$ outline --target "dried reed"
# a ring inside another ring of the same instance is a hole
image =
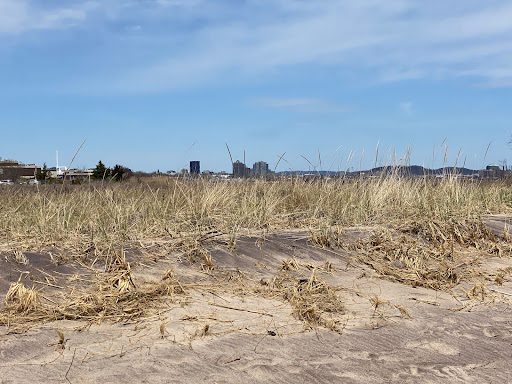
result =
[[[6,298],[6,305],[0,313],[0,324],[68,319],[127,321],[143,318],[153,306],[163,298],[183,293],[183,286],[170,271],[165,274],[163,282],[157,284],[135,283],[131,264],[126,261],[124,247],[129,247],[154,260],[175,251],[184,252],[191,263],[201,262],[202,269],[211,272],[215,266],[206,246],[212,241],[234,250],[239,235],[263,234],[273,230],[300,228],[310,231],[312,242],[321,247],[343,247],[343,226],[363,224],[383,227],[370,238],[348,245],[358,253],[357,260],[371,266],[381,275],[404,283],[439,289],[451,288],[473,273],[481,257],[511,254],[508,241],[495,238],[482,223],[481,216],[490,213],[510,213],[512,205],[512,187],[505,182],[483,183],[448,178],[441,181],[426,179],[408,179],[393,175],[374,179],[345,179],[310,181],[299,179],[237,183],[212,183],[207,180],[192,181],[163,179],[142,183],[41,186],[37,189],[16,186],[0,190],[0,250],[7,252],[15,248],[18,262],[26,262],[22,255],[27,251],[51,251],[55,263],[84,263],[105,268],[92,290],[76,293],[63,302],[52,305],[40,302],[36,291],[19,282],[12,284]],[[220,274],[224,290],[227,283],[235,285],[240,293],[250,291],[281,298],[291,304],[296,317],[311,325],[336,329],[336,320],[328,314],[343,313],[343,306],[336,294],[336,289],[319,279],[313,266],[310,278],[300,275],[296,261],[291,259],[283,262],[283,271],[271,282],[255,287],[241,271]],[[466,256],[468,250],[477,252],[471,257]],[[333,270],[327,263],[324,270]]]
[[[511,255],[511,245],[497,239],[482,222],[473,220],[457,221],[452,220],[448,222],[434,221],[414,221],[400,225],[393,229],[382,229],[373,234],[369,239],[356,241],[347,247],[357,252],[355,257],[358,262],[369,265],[383,277],[415,286],[422,286],[435,289],[447,289],[452,288],[465,278],[473,277],[478,266],[480,259],[487,256],[501,256],[505,253]]]

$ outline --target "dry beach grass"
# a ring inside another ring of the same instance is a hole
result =
[[[464,181],[451,176],[442,180],[410,179],[392,175],[376,179],[289,180],[219,183],[202,180],[157,179],[144,182],[73,185],[47,185],[36,188],[10,187],[0,189],[0,250],[6,258],[21,264],[26,263],[25,252],[48,252],[54,264],[75,264],[92,273],[82,287],[72,289],[58,299],[44,300],[35,287],[27,287],[20,280],[12,282],[0,315],[2,324],[26,324],[63,319],[80,319],[88,322],[125,321],[151,316],[160,302],[199,288],[217,292],[226,291],[275,297],[290,304],[296,317],[307,325],[339,330],[339,321],[329,314],[343,312],[343,304],[336,293],[338,288],[321,280],[316,266],[305,275],[293,274],[301,268],[289,259],[271,281],[254,282],[241,272],[226,283],[216,269],[208,247],[221,246],[231,252],[236,252],[238,238],[253,237],[261,244],[270,233],[285,230],[304,230],[310,232],[310,243],[323,248],[344,249],[353,253],[351,262],[369,266],[381,277],[405,284],[439,290],[449,290],[476,277],[491,278],[479,270],[479,263],[488,256],[510,256],[509,234],[495,236],[482,222],[488,214],[510,213],[512,207],[512,188],[506,182],[486,182]],[[211,277],[211,281],[181,283],[171,270],[160,282],[134,281],[132,263],[143,269],[145,260],[154,262],[176,252]],[[358,238],[344,236],[346,227],[370,228],[369,235]],[[125,258],[126,252],[137,256],[137,261],[130,263]]]
[[[185,181],[173,179],[150,180],[146,183],[71,185],[52,185],[30,188],[5,187],[1,189],[0,232],[2,247],[33,249],[56,246],[82,252],[85,245],[101,248],[151,240],[167,240],[193,233],[199,239],[215,231],[229,235],[251,234],[263,230],[294,228],[310,228],[314,231],[359,224],[369,225],[390,223],[403,224],[412,221],[425,222],[429,221],[478,220],[490,213],[506,213],[511,210],[512,188],[504,182],[474,182],[448,178],[442,181],[404,178],[390,176],[374,180],[360,179],[353,180],[343,179],[327,181],[306,181],[298,179],[269,182],[263,181],[235,183],[212,183],[208,181]]]
[[[313,382],[507,382],[510,374],[510,325],[508,313],[512,291],[511,243],[508,228],[512,204],[512,189],[506,181],[480,182],[449,178],[441,180],[409,179],[395,175],[374,179],[294,180],[219,182],[204,180],[150,179],[140,182],[106,183],[0,188],[0,295],[6,297],[0,305],[0,349],[5,352],[0,367],[0,381],[11,382],[169,382],[169,376],[176,382],[294,382],[306,379]]]

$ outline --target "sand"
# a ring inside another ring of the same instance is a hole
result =
[[[84,322],[64,320],[40,324],[17,334],[7,325],[0,328],[0,383],[89,383],[93,382],[112,383],[128,382],[153,383],[383,383],[507,383],[512,373],[512,324],[509,313],[512,283],[506,279],[502,286],[487,280],[485,295],[469,299],[467,292],[475,282],[465,282],[448,292],[408,286],[380,278],[368,267],[352,263],[350,253],[339,249],[321,249],[310,244],[308,232],[290,231],[271,234],[262,242],[250,237],[239,239],[234,253],[213,245],[210,249],[215,270],[203,272],[198,264],[191,265],[177,253],[145,265],[134,263],[135,281],[159,281],[164,271],[174,267],[176,276],[184,283],[205,283],[242,275],[246,281],[254,283],[271,279],[280,273],[284,261],[295,258],[300,271],[291,271],[307,278],[312,273],[308,267],[317,267],[317,276],[339,289],[337,293],[346,310],[341,314],[327,314],[338,321],[338,332],[319,327],[308,327],[294,316],[290,303],[280,298],[227,290],[186,289],[186,293],[160,304],[144,321],[111,324],[107,321],[84,328]],[[43,289],[48,298],[56,298],[69,284],[69,275],[91,273],[82,267],[52,264],[49,253],[27,254],[29,265],[19,265],[10,260],[1,260],[0,295],[5,295],[11,281],[16,280],[21,272],[23,281]],[[492,257],[483,262],[482,269],[492,272],[512,265],[511,259]],[[352,228],[345,231],[354,236],[366,236],[372,228]],[[45,273],[56,277],[53,288],[33,281],[42,281]],[[64,344],[59,344],[58,329],[64,334]],[[494,224],[498,232],[502,230],[498,220]],[[321,269],[329,262],[333,270]],[[224,280],[227,288],[233,281]]]

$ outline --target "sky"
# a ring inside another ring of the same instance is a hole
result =
[[[201,160],[201,170],[232,170],[227,144],[234,160],[245,158],[248,166],[263,159],[275,170],[356,170],[404,161],[428,167],[463,165],[473,169],[508,160],[512,166],[512,147],[508,144],[512,134],[512,1],[486,0],[357,0],[104,0],[98,1],[0,0],[0,157],[27,163],[55,165],[55,152],[59,152],[59,165],[68,165],[85,139],[72,165],[81,168],[94,167],[100,159],[109,167],[119,163],[137,171],[180,170],[192,160]]]

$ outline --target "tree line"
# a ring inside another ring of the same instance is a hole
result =
[[[132,170],[127,167],[117,164],[112,168],[106,167],[102,161],[100,160],[94,169],[92,173],[91,178],[95,180],[99,180],[120,181],[129,177],[133,174]],[[41,181],[47,181],[51,180],[51,171],[47,167],[45,162],[40,171],[37,172],[35,176],[36,180]]]

